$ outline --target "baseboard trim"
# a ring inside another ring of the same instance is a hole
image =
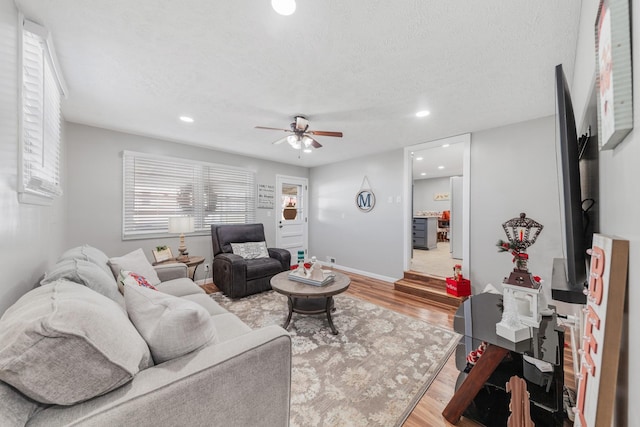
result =
[[[203,279],[195,281],[196,284],[200,286],[209,284],[213,284],[213,282],[212,278],[206,278],[208,279]]]
[[[388,282],[392,284],[401,278],[394,278],[373,273],[352,268],[336,264],[333,264],[333,268],[353,273],[383,281]],[[326,269],[327,266],[331,266],[331,264],[323,264]]]

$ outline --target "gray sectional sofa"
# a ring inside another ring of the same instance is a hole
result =
[[[0,425],[5,426],[132,425],[145,426],[288,426],[291,384],[291,341],[287,331],[276,325],[254,330],[213,301],[201,288],[188,279],[185,264],[164,265],[145,272],[154,279],[139,278],[140,274],[126,276],[127,260],[109,259],[101,251],[86,245],[66,252],[38,287],[27,293],[3,314],[0,324]],[[125,284],[120,294],[117,279]]]

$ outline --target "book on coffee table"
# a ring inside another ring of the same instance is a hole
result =
[[[320,281],[318,280],[314,280],[307,276],[303,273],[301,274],[296,270],[293,271],[288,274],[288,279],[315,286],[323,286],[330,283],[334,280],[335,276],[331,271],[323,271],[324,279]]]

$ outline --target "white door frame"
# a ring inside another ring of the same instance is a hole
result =
[[[465,277],[469,277],[470,257],[470,242],[469,238],[470,228],[470,152],[471,134],[470,133],[460,135],[415,145],[404,148],[404,201],[403,208],[404,218],[403,225],[404,271],[410,270],[412,253],[412,235],[411,231],[413,215],[412,209],[413,203],[413,193],[412,158],[411,153],[415,151],[438,147],[446,143],[452,144],[459,143],[464,144],[463,155],[463,211],[462,215],[463,253],[462,272]]]
[[[281,209],[280,207],[283,183],[289,183],[301,185],[303,189],[302,206],[302,217],[300,218],[303,232],[303,248],[305,252],[305,258],[308,253],[308,211],[309,205],[308,196],[309,192],[308,185],[308,178],[304,177],[298,177],[282,175],[276,175],[276,201],[277,207],[275,217],[275,221],[276,247],[282,248],[281,232],[282,228],[281,219]],[[292,253],[292,262],[295,263],[295,259]]]

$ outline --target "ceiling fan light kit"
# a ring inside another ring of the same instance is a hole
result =
[[[284,16],[288,16],[293,14],[296,9],[296,4],[295,0],[271,0],[271,4],[273,9],[279,14]]]
[[[312,152],[312,148],[321,148],[322,146],[319,142],[312,137],[312,135],[335,137],[341,137],[343,136],[342,132],[309,130],[309,122],[307,118],[301,115],[298,115],[293,117],[294,121],[290,125],[290,129],[286,129],[258,126],[254,127],[260,129],[284,131],[293,134],[283,138],[282,138],[274,142],[274,145],[287,141],[294,149],[299,150],[304,149],[304,152],[308,153]]]

